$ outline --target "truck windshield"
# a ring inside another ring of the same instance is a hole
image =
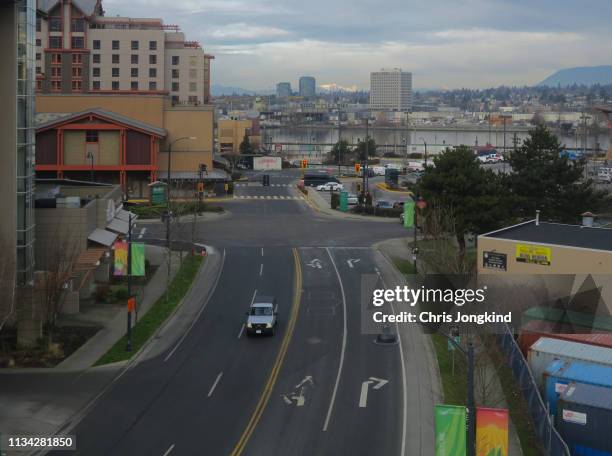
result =
[[[252,307],[251,310],[251,315],[260,316],[268,315],[272,315],[272,308],[270,307],[261,307],[257,306],[259,307]]]

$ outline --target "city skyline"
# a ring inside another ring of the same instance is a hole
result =
[[[190,36],[200,41],[206,50],[216,56],[212,71],[213,84],[236,86],[251,90],[272,89],[277,81],[293,80],[303,74],[313,74],[320,86],[331,84],[365,90],[369,84],[369,73],[384,67],[401,67],[415,74],[415,88],[480,88],[504,85],[534,85],[558,69],[576,66],[602,65],[609,63],[609,40],[611,33],[605,19],[612,11],[612,6],[602,0],[592,0],[580,5],[566,0],[554,2],[547,0],[532,4],[519,0],[510,3],[505,1],[465,0],[459,3],[444,1],[426,5],[410,2],[389,1],[384,9],[378,8],[376,2],[362,1],[355,4],[341,0],[331,4],[314,1],[307,4],[291,1],[278,5],[268,0],[242,1],[192,0],[174,4],[158,0],[136,0],[127,4],[114,0],[106,0],[105,5],[107,15],[126,15],[160,17],[167,23],[176,23]],[[237,67],[250,71],[236,71]]]

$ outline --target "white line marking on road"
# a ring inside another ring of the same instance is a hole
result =
[[[141,239],[144,235],[147,229],[146,227],[143,227],[140,232],[138,236],[139,239]]]
[[[367,402],[368,392],[370,385],[376,383],[371,389],[378,390],[388,383],[388,380],[374,377],[370,377],[370,378],[362,383],[360,398],[359,403],[359,407],[363,408],[367,407]]]
[[[217,377],[215,381],[209,391],[207,397],[211,397],[213,393],[223,374],[223,372],[220,372]]]
[[[354,268],[354,264],[360,262],[360,259],[354,259],[352,258],[347,260],[348,265],[351,269]]]
[[[261,251],[261,255],[263,258],[264,254],[264,249],[262,246]]]
[[[343,307],[343,332],[341,352],[339,366],[337,375],[331,398],[330,404],[324,424],[323,431],[327,430],[333,409],[334,404],[341,375],[344,361],[347,339],[347,316],[346,297],[341,277],[337,267],[329,249],[325,248],[328,255],[335,270],[339,283],[341,291]]]
[[[262,276],[263,274],[263,265],[264,267],[263,262],[260,266],[260,270],[259,275]]]
[[[175,444],[172,444],[166,451],[163,455],[164,456],[168,456],[173,450],[175,446]]]
[[[395,322],[398,339],[398,344],[402,376],[403,405],[402,426],[402,439],[400,456],[405,456],[406,446],[406,435],[407,413],[407,394],[406,371],[401,335],[399,331],[399,323]],[[375,269],[385,289],[387,288],[384,279],[380,273],[379,269],[376,267]],[[390,304],[393,314],[396,314],[394,306],[391,301]]]
[[[257,293],[257,289],[255,289],[252,297],[251,304],[251,306],[254,302],[254,298],[255,299]]]
[[[240,331],[237,337],[239,339],[240,339],[242,335],[245,328],[245,324],[243,323],[241,327]]]
[[[208,296],[206,301],[199,311],[189,327],[184,333],[172,350],[168,354],[164,359],[164,363],[172,356],[182,343],[196,323],[204,310],[207,306],[208,302],[214,293],[222,273],[226,256],[226,252],[224,248],[223,251],[222,258],[219,271],[214,284]]]

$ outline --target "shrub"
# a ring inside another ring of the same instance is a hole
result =
[[[413,153],[409,153],[408,156],[409,158],[418,159],[422,159],[423,157],[423,153],[417,152],[411,152]]]
[[[352,210],[352,212],[358,213],[378,216],[385,217],[399,217],[403,210],[400,208],[376,208],[372,205],[356,205]]]
[[[115,296],[115,300],[118,301],[125,301],[129,298],[129,294],[128,293],[127,288],[119,288],[117,289],[116,289],[114,294]]]

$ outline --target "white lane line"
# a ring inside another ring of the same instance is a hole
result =
[[[196,323],[204,310],[215,291],[223,270],[224,265],[226,256],[226,252],[224,248],[223,251],[222,258],[219,271],[214,284],[210,291],[206,301],[196,315],[188,329],[184,333],[172,350],[168,354],[164,359],[164,363],[172,356],[182,343]]]
[[[257,289],[255,289],[252,297],[251,304],[251,306],[254,302],[254,298],[255,299],[257,293]]]
[[[262,276],[263,274],[263,265],[264,267],[263,262],[260,266],[260,269],[259,276]]]
[[[398,343],[402,374],[403,409],[402,435],[402,439],[400,456],[404,456],[406,449],[406,435],[407,413],[407,394],[406,371],[401,335],[399,329],[399,323],[395,323],[396,328]],[[387,288],[386,284],[378,268],[375,266],[375,270],[385,289]],[[394,306],[391,301],[390,304],[393,314],[396,314]]]
[[[213,393],[223,374],[223,372],[220,372],[217,377],[215,381],[209,391],[207,397],[211,397]]]
[[[329,407],[323,428],[323,432],[327,430],[333,409],[339,383],[342,372],[345,354],[347,339],[347,314],[346,297],[341,277],[335,262],[330,252],[329,248],[325,248],[328,255],[335,270],[339,283],[342,297],[343,311],[343,334],[341,352],[338,371]]]
[[[172,444],[166,451],[163,455],[164,456],[168,456],[173,450],[175,446],[175,444]]]
[[[245,324],[243,323],[241,327],[240,331],[237,337],[239,339],[240,339],[242,335],[245,328]]]
[[[138,236],[139,239],[141,239],[144,235],[147,229],[146,227],[143,227],[140,232]]]
[[[263,258],[264,254],[264,249],[262,246],[261,251],[261,255]]]

